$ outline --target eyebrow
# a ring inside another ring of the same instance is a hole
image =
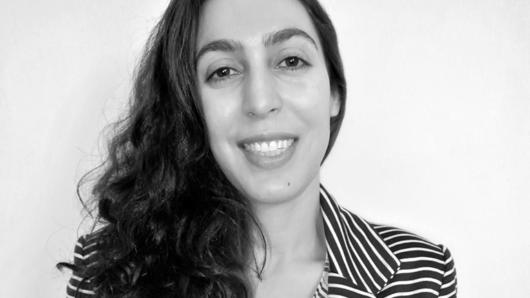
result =
[[[263,43],[265,47],[270,47],[276,45],[296,36],[301,37],[309,41],[318,51],[318,47],[316,42],[309,34],[302,30],[297,28],[287,28],[267,34],[264,39]],[[218,51],[229,52],[233,52],[237,50],[241,50],[244,46],[239,42],[234,40],[228,39],[220,39],[208,43],[199,49],[196,55],[195,61],[198,62],[200,58],[204,55],[209,52]]]

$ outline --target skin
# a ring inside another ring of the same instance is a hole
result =
[[[338,96],[331,90],[325,62],[318,36],[309,16],[302,5],[295,0],[210,0],[203,6],[198,31],[197,52],[201,53],[197,61],[197,82],[212,151],[219,165],[232,184],[249,200],[267,238],[269,250],[263,281],[254,280],[254,297],[310,297],[319,281],[325,256],[325,240],[319,202],[320,165],[329,141],[330,117],[337,115],[340,107]],[[296,136],[297,140],[291,158],[274,168],[264,168],[251,163],[239,144],[244,138],[280,133]],[[265,254],[257,244],[255,250],[259,258]],[[290,32],[287,38],[282,38],[278,32]],[[220,40],[229,42],[214,46]]]

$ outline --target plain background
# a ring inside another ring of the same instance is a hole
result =
[[[459,283],[459,297],[530,297],[530,291],[530,127],[530,0],[389,0],[385,1],[324,0],[337,29],[348,82],[347,115],[336,146],[324,167],[323,182],[343,205],[369,220],[402,227],[450,248],[456,261]],[[147,1],[133,0],[58,0],[40,1],[19,0],[0,2],[0,297],[63,297],[68,274],[54,269],[55,262],[71,259],[74,242],[86,227],[79,228],[83,215],[75,190],[77,179],[103,158],[106,136],[101,130],[119,115],[126,103],[134,68],[148,33],[167,4],[167,0]]]

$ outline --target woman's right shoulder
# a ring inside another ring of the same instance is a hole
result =
[[[86,273],[87,268],[91,266],[95,262],[98,251],[98,245],[99,241],[98,232],[93,232],[95,233],[86,234],[78,238],[74,248],[73,261],[74,266],[71,277],[68,283],[66,291],[67,293],[67,297],[83,298],[88,297],[94,297],[95,293],[92,286],[91,281],[87,278]]]

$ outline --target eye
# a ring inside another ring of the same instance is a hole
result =
[[[289,56],[281,61],[278,67],[283,68],[289,70],[295,70],[303,68],[309,66],[307,62],[300,58],[296,56]]]
[[[235,69],[228,67],[220,67],[208,76],[207,81],[221,81],[230,78],[230,77],[238,74],[238,73]]]

